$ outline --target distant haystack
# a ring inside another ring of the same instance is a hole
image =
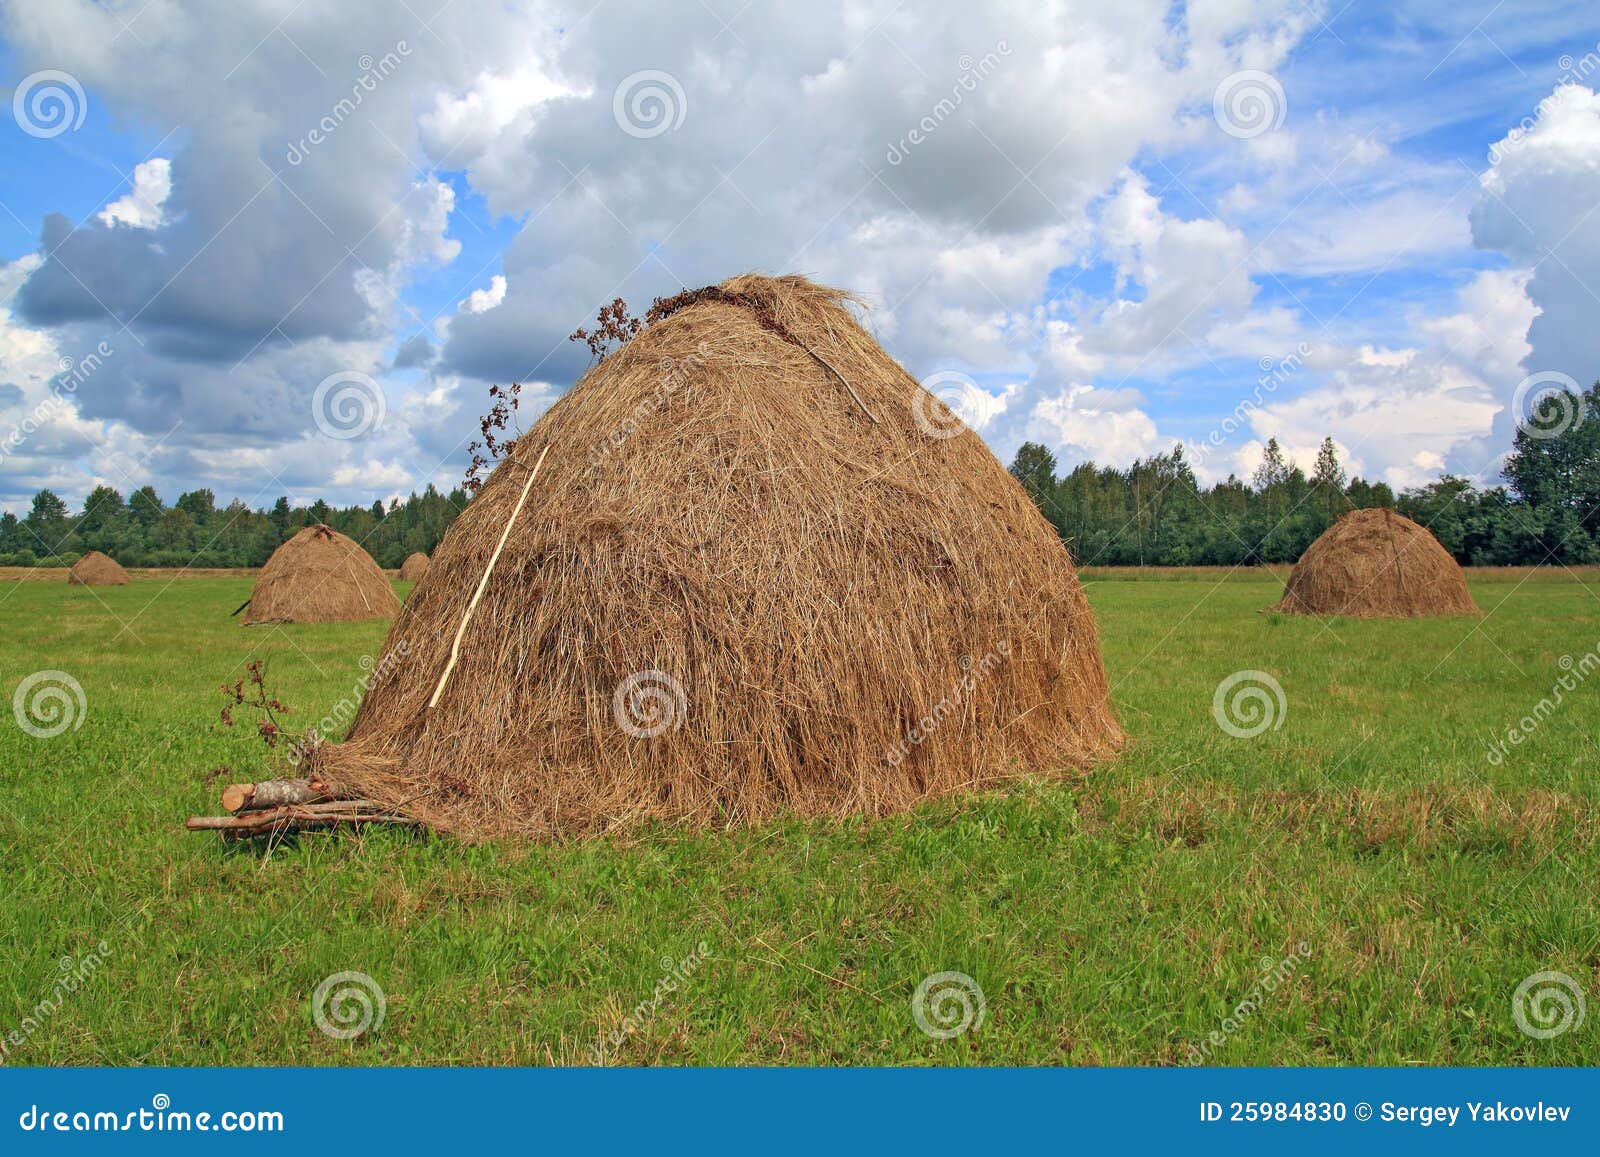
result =
[[[1387,508],[1370,508],[1347,513],[1309,547],[1292,571],[1283,599],[1274,609],[1285,613],[1369,618],[1436,617],[1478,613],[1459,565],[1427,529]]]
[[[350,621],[392,617],[399,611],[399,602],[388,580],[372,558],[358,543],[320,523],[302,530],[276,550],[256,578],[245,625],[289,622],[308,623]]]
[[[415,552],[405,559],[399,572],[399,577],[402,581],[411,582],[419,581],[427,572],[430,561],[428,555],[421,552]]]
[[[129,577],[125,569],[103,552],[91,551],[79,559],[70,570],[67,580],[69,585],[101,586],[126,585],[130,582]]]

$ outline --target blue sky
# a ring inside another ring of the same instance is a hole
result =
[[[42,485],[78,502],[95,484],[155,484],[167,499],[199,485],[261,505],[281,494],[356,503],[459,480],[490,381],[525,380],[536,409],[568,387],[585,362],[564,336],[617,294],[635,302],[751,269],[805,273],[859,292],[870,328],[1007,459],[1024,438],[1046,442],[1062,460],[1118,464],[1186,442],[1207,479],[1249,471],[1269,436],[1306,462],[1326,434],[1364,476],[1414,486],[1448,468],[1493,485],[1529,376],[1600,377],[1594,326],[1600,259],[1600,11],[1587,4],[1062,3],[905,10],[891,2],[749,7],[713,0],[684,12],[643,5],[238,3],[222,13],[201,5],[20,0],[0,17],[5,183],[0,199],[0,507],[19,511]],[[64,358],[83,378],[63,389]]]

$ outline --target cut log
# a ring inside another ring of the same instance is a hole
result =
[[[221,798],[222,807],[228,812],[255,811],[294,805],[323,803],[334,799],[328,785],[318,780],[306,779],[265,780],[258,783],[230,784],[224,788]]]

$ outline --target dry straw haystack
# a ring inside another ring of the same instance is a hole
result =
[[[67,580],[69,585],[101,586],[124,585],[129,583],[129,576],[122,566],[101,551],[90,551],[79,559],[70,569]]]
[[[1293,569],[1282,601],[1273,609],[1287,613],[1369,618],[1392,617],[1431,617],[1478,613],[1459,565],[1427,529],[1385,507],[1349,512],[1312,544]]]
[[[358,543],[329,527],[319,524],[303,529],[276,550],[259,573],[253,588],[245,624],[338,622],[392,617],[399,609],[399,602],[388,580],[372,558]]]
[[[402,581],[413,582],[419,581],[427,572],[430,561],[427,554],[420,552],[414,552],[404,560],[399,572],[399,577]]]
[[[1022,773],[1081,769],[1119,748],[1094,620],[1059,538],[987,447],[883,351],[845,308],[846,294],[801,279],[746,276],[692,296],[597,365],[524,436],[435,548],[429,579],[407,603],[346,742],[317,750],[314,773],[341,789],[465,837],[583,834],[654,818],[705,826],[755,825],[787,810],[807,816],[892,813],[931,795],[976,789]],[[459,660],[441,686],[456,635],[509,521],[509,535],[461,637]]]

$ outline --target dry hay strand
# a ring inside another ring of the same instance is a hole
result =
[[[303,529],[277,549],[260,572],[253,587],[245,624],[339,622],[394,617],[400,604],[388,580],[372,558],[356,541],[320,523]]]
[[[430,563],[429,556],[421,552],[414,552],[405,559],[399,571],[399,577],[401,581],[412,582],[420,581],[427,571]]]
[[[1370,508],[1347,513],[1309,547],[1292,571],[1282,600],[1273,609],[1284,613],[1369,618],[1423,618],[1478,613],[1460,566],[1427,529],[1387,508]]]
[[[70,569],[67,578],[68,585],[101,586],[127,585],[130,580],[126,570],[106,554],[98,551],[90,551],[79,559]]]
[[[1061,540],[983,442],[889,356],[844,308],[848,295],[804,280],[743,275],[720,288],[762,304],[781,332],[741,301],[709,294],[669,313],[596,365],[525,434],[437,545],[429,573],[390,631],[384,657],[345,742],[319,746],[307,775],[466,839],[585,835],[657,820],[699,827],[756,826],[786,812],[812,817],[896,813],[930,796],[989,787],[1026,772],[1078,773],[1120,748],[1093,617]],[[537,460],[543,465],[519,514],[511,520]],[[450,645],[465,621],[464,644],[452,669]]]

